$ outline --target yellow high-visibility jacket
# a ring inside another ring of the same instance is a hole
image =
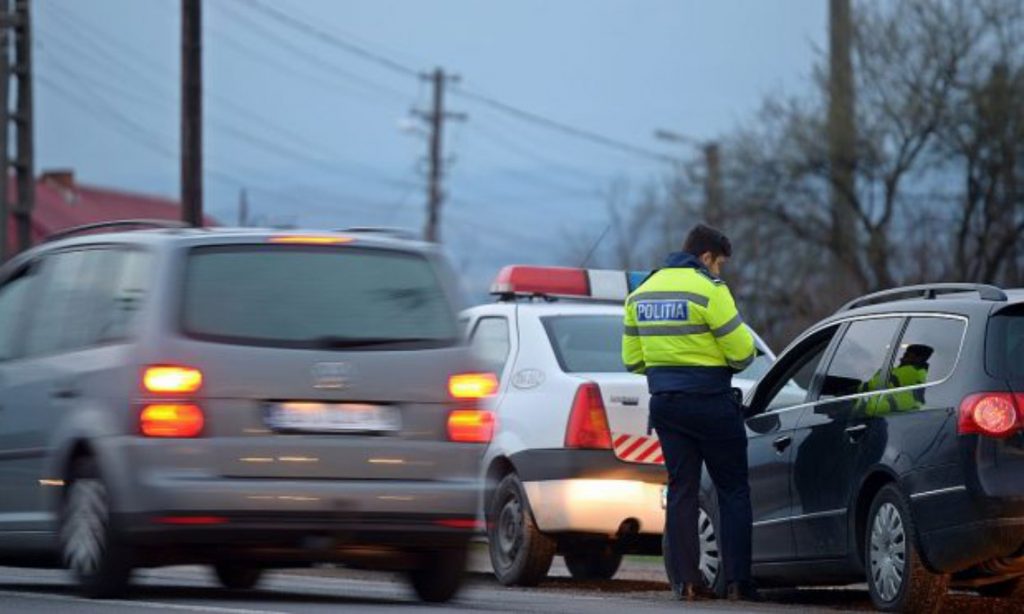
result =
[[[752,363],[756,355],[753,336],[740,317],[731,294],[725,283],[708,273],[692,255],[677,252],[669,257],[668,266],[655,272],[626,298],[622,354],[623,361],[630,372],[647,374],[651,392],[682,391],[716,392],[728,388],[732,373],[743,370]]]

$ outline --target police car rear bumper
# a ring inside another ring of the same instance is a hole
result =
[[[511,459],[523,483],[538,529],[551,533],[575,532],[616,535],[627,521],[636,521],[640,534],[661,534],[664,526],[664,511],[662,507],[662,490],[668,478],[663,466],[619,461],[610,450],[551,449],[547,450],[529,450],[513,455]]]

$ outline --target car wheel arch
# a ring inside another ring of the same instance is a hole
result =
[[[854,548],[850,551],[856,553],[856,559],[861,566],[865,565],[864,538],[871,506],[878,492],[888,484],[900,484],[897,476],[887,468],[879,467],[868,471],[856,492],[856,496],[852,502],[852,511],[850,537],[854,542]]]
[[[491,460],[485,473],[485,482],[484,486],[485,490],[484,509],[486,514],[489,509],[490,502],[497,486],[505,476],[513,473],[517,473],[516,468],[512,461],[507,456],[498,456]]]

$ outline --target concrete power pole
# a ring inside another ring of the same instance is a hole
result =
[[[247,195],[247,191],[243,188],[242,188],[239,195],[238,212],[238,227],[247,227],[249,223],[249,208]]]
[[[444,167],[443,150],[443,129],[445,120],[465,120],[465,114],[446,112],[444,108],[444,90],[447,82],[458,82],[458,76],[445,74],[442,68],[436,68],[430,75],[422,75],[422,79],[432,82],[433,96],[432,108],[428,113],[414,109],[413,113],[423,119],[429,126],[429,151],[428,160],[429,166],[427,192],[427,217],[424,235],[425,240],[431,242],[440,242],[440,210],[444,199],[443,182]]]
[[[725,221],[725,217],[721,176],[719,143],[711,141],[703,145],[703,150],[705,161],[705,218],[708,223],[717,228],[721,228]]]
[[[182,0],[181,111],[181,186],[182,218],[184,222],[193,226],[199,226],[203,224],[202,95],[201,0]]]
[[[828,135],[831,176],[831,238],[837,274],[833,276],[837,299],[866,288],[851,288],[848,282],[852,268],[856,266],[856,228],[854,222],[854,203],[856,152],[856,136],[853,71],[851,58],[852,28],[850,0],[830,0],[829,20],[830,52]]]
[[[13,166],[16,197],[13,209],[14,225],[18,253],[32,248],[32,213],[36,199],[34,124],[32,94],[32,20],[30,0],[13,0],[13,12],[11,12],[11,0],[3,0],[0,4],[3,14],[2,34],[0,38],[0,61],[3,65],[0,76],[0,104],[2,104],[3,126],[0,130],[0,142],[4,148],[0,160],[3,177],[0,181],[0,242],[0,259],[12,251],[7,245],[8,233],[7,223],[8,171]],[[10,123],[15,127],[14,156],[12,161],[8,154]],[[14,108],[12,113],[9,104],[11,77],[14,84]],[[11,61],[10,36],[13,32],[13,61]]]

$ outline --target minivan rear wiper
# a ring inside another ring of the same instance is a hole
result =
[[[308,342],[311,346],[324,349],[338,349],[380,345],[393,344],[441,341],[437,339],[423,338],[410,338],[356,337],[334,336],[328,335],[309,339]]]

